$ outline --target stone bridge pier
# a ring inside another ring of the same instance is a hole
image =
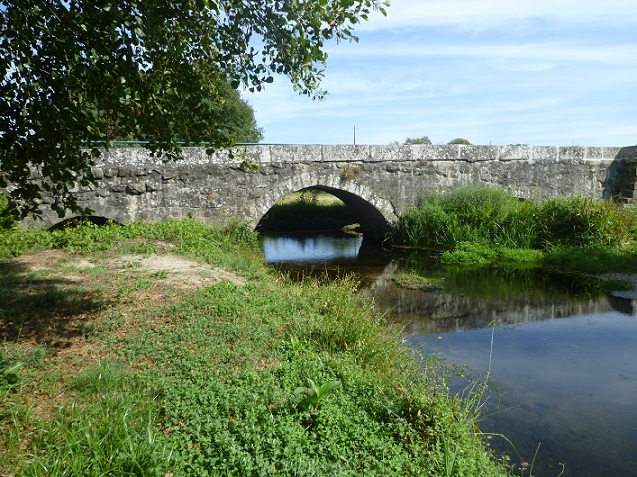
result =
[[[595,198],[619,197],[629,201],[633,199],[636,177],[637,147],[569,147],[422,145],[405,146],[331,145],[254,145],[234,148],[232,155],[224,149],[208,155],[204,148],[185,148],[182,160],[168,161],[152,156],[143,148],[115,148],[104,152],[93,168],[98,186],[78,188],[75,192],[80,204],[93,210],[94,216],[124,224],[135,220],[154,221],[188,217],[213,225],[223,225],[236,220],[246,221],[254,228],[276,202],[293,192],[309,188],[315,188],[331,193],[347,204],[358,218],[364,233],[379,238],[392,231],[399,215],[409,208],[416,206],[423,195],[439,193],[461,185],[489,185],[504,188],[520,198],[544,198],[575,194]],[[74,216],[70,214],[61,219],[45,205],[41,219],[25,219],[23,227],[51,227]]]

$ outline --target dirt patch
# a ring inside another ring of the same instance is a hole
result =
[[[199,287],[212,285],[222,281],[228,281],[237,285],[243,285],[245,281],[239,276],[219,268],[214,267],[171,253],[147,255],[129,255],[114,257],[89,259],[72,253],[59,250],[47,250],[33,254],[20,256],[12,260],[20,267],[25,275],[34,272],[45,272],[50,271],[56,273],[59,279],[71,283],[80,283],[88,277],[74,272],[94,268],[98,266],[105,266],[116,272],[125,272],[135,274],[142,272],[158,273],[170,283],[182,288]]]
[[[112,266],[132,271],[137,270],[147,271],[164,276],[161,272],[165,272],[165,279],[170,283],[182,288],[192,287],[193,285],[198,287],[207,286],[223,281],[228,281],[237,285],[243,285],[244,283],[241,277],[221,269],[211,267],[207,265],[172,254],[166,254],[162,255],[136,256],[125,256],[112,262]]]
[[[105,326],[102,322],[113,319],[112,314],[131,317],[135,322],[144,308],[166,303],[184,290],[191,290],[225,281],[239,285],[245,284],[238,275],[171,253],[144,255],[98,255],[84,256],[60,250],[47,250],[0,262],[0,285],[3,289],[0,304],[0,340],[17,343],[21,346],[45,345],[60,355],[94,355],[96,351],[85,346],[93,331]]]

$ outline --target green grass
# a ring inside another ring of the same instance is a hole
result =
[[[511,248],[497,245],[493,246],[468,242],[459,242],[456,246],[453,251],[446,251],[441,256],[441,261],[448,264],[471,263],[486,264],[501,263],[535,263],[540,262],[544,259],[544,255],[541,251],[533,249]]]
[[[14,231],[1,233],[4,257],[3,294],[11,299],[0,303],[0,330],[12,329],[14,316],[30,299],[41,305],[21,311],[21,331],[6,336],[0,347],[0,363],[5,366],[23,362],[12,380],[0,385],[0,475],[226,475],[249,476],[280,475],[483,475],[509,475],[483,445],[476,423],[476,404],[452,396],[433,366],[423,372],[418,359],[404,343],[400,330],[388,327],[371,302],[356,294],[356,283],[346,280],[328,284],[311,279],[298,283],[281,278],[265,267],[255,236],[239,224],[224,230],[212,229],[190,220],[149,225],[93,227],[88,225],[49,234]],[[114,269],[111,263],[122,253],[159,254],[167,250],[241,275],[244,286],[226,281],[203,287],[172,288],[169,274],[145,273],[138,267]],[[49,266],[36,270],[9,257],[54,248],[65,252]],[[339,382],[308,407],[301,389],[311,381],[319,385]],[[78,257],[98,265],[86,270],[71,265]],[[83,279],[68,284],[68,272]],[[55,300],[44,298],[56,290]]]
[[[548,250],[545,254],[543,261],[546,266],[574,269],[579,270],[583,272],[596,274],[608,272],[625,273],[637,273],[637,250],[634,246],[628,247],[590,247],[556,246]]]
[[[540,201],[520,201],[503,190],[489,187],[465,187],[423,199],[419,207],[409,210],[400,217],[398,229],[401,239],[409,246],[431,250],[441,255],[442,261],[450,264],[534,263],[545,266],[563,266],[586,272],[599,273],[605,271],[637,271],[636,249],[637,227],[634,213],[609,200],[596,200],[574,196]]]
[[[443,284],[444,280],[440,279],[434,279],[420,276],[414,269],[408,272],[394,273],[391,278],[392,281],[397,287],[407,289],[427,291],[434,291],[443,289]]]

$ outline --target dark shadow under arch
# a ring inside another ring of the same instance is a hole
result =
[[[603,198],[612,199],[622,202],[634,203],[636,199],[637,177],[637,146],[630,146],[621,148],[611,163],[607,171],[607,175],[603,187]]]
[[[369,239],[385,239],[387,234],[391,232],[391,226],[381,212],[373,205],[366,200],[355,194],[341,189],[319,185],[305,187],[295,192],[318,191],[330,194],[341,200],[347,208],[348,217],[342,219],[347,220],[336,227],[331,223],[332,229],[323,228],[325,224],[316,223],[316,228],[307,224],[312,224],[312,217],[304,217],[303,224],[304,228],[298,230],[294,230],[282,225],[281,230],[277,230],[278,222],[269,216],[269,211],[261,218],[255,229],[259,231],[276,232],[288,230],[290,231],[305,232],[335,230],[354,223],[360,224],[356,231],[361,232]],[[306,213],[313,214],[311,210]],[[275,221],[272,224],[269,220]]]
[[[384,239],[392,230],[390,225],[386,219],[380,211],[366,200],[353,193],[340,189],[318,185],[312,188],[332,194],[348,206],[357,219],[362,233],[367,236],[379,239]]]
[[[62,230],[71,227],[75,227],[83,223],[91,223],[95,225],[102,226],[107,224],[112,223],[119,225],[123,225],[110,219],[100,216],[90,215],[92,216],[77,216],[65,219],[48,228],[49,231]]]

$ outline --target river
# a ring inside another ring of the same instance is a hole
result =
[[[637,323],[634,301],[601,291],[591,279],[548,272],[536,269],[446,269],[421,254],[392,253],[364,240],[360,235],[265,235],[262,240],[266,262],[297,274],[355,274],[361,279],[362,293],[373,297],[382,311],[387,311],[390,320],[403,325],[410,344],[424,354],[441,358],[450,371],[449,384],[453,391],[465,396],[485,383],[488,390],[483,399],[480,428],[489,444],[496,452],[509,455],[518,475],[542,477],[556,477],[564,469],[564,476],[626,477],[637,475]],[[440,290],[399,288],[393,278],[405,273],[430,278],[443,285]]]

